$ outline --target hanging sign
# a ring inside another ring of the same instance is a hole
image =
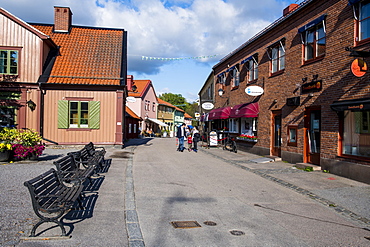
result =
[[[127,97],[126,96],[126,101],[129,102],[133,103],[136,102],[136,98],[131,96]]]
[[[250,86],[245,89],[246,94],[247,94],[251,96],[259,96],[263,94],[264,93],[264,89],[262,87],[258,86]]]
[[[214,108],[214,107],[213,103],[209,102],[206,102],[202,104],[202,108],[205,110],[210,110]]]
[[[358,58],[354,60],[351,65],[351,70],[353,74],[357,77],[361,77],[365,75],[367,71],[367,65],[365,61],[359,58]]]

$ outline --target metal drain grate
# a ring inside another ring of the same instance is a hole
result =
[[[246,234],[242,231],[238,230],[232,230],[229,232],[233,235],[238,236],[244,235]]]
[[[174,228],[184,228],[182,229],[191,228],[197,228],[202,226],[196,221],[174,221],[170,223],[172,224]]]
[[[218,224],[212,221],[206,221],[202,223],[206,224],[205,225],[211,226],[215,226]]]

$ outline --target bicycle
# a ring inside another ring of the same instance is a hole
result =
[[[229,135],[231,134],[228,134],[225,141],[223,148],[223,150],[227,150],[231,151],[235,153],[237,153],[237,146],[234,138]]]

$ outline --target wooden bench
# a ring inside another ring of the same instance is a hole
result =
[[[73,185],[77,184],[81,184],[87,179],[91,180],[90,179],[90,178],[94,173],[95,168],[93,165],[89,166],[87,166],[81,170],[75,160],[74,155],[70,154],[66,156],[61,158],[56,161],[53,162],[57,169],[58,173],[59,179],[65,183]]]
[[[103,168],[104,164],[104,156],[106,152],[104,147],[95,147],[93,143],[91,142],[83,147],[81,150],[69,153],[67,154],[70,154],[74,156],[76,162],[80,165],[85,167],[86,168],[92,166],[94,166],[96,171]]]
[[[40,219],[40,220],[32,229],[30,237],[36,237],[35,233],[37,228],[42,224],[48,222],[56,223],[62,229],[62,236],[67,236],[65,229],[62,223],[59,219],[66,213],[73,208],[76,201],[79,203],[80,208],[82,208],[81,200],[83,185],[78,183],[76,186],[68,187],[60,181],[56,170],[52,168],[48,171],[28,181],[24,182],[24,184],[29,190],[32,202],[33,209],[35,213]]]

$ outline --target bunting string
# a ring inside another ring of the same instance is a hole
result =
[[[142,60],[146,60],[147,61],[151,60],[162,61],[171,61],[188,60],[194,60],[205,59],[217,57],[218,56],[223,54],[216,54],[214,55],[199,56],[185,57],[170,58],[166,57],[157,57],[141,56]]]

